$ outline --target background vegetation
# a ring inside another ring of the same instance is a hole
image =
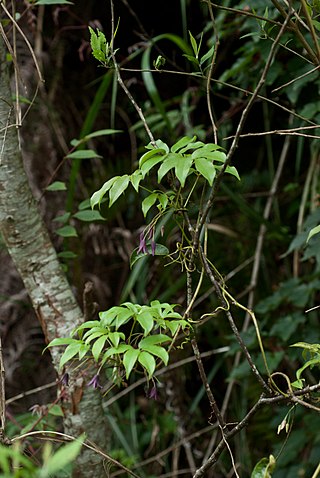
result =
[[[135,172],[150,140],[146,124],[154,136],[171,146],[184,136],[221,145],[241,178],[226,174],[215,183],[206,223],[206,256],[209,266],[198,289],[193,306],[192,323],[202,363],[224,425],[220,456],[221,425],[203,386],[192,335],[183,336],[170,351],[169,365],[158,368],[149,383],[140,367],[115,386],[109,367],[101,369],[95,392],[103,395],[104,412],[110,427],[110,443],[106,465],[107,477],[125,473],[110,457],[141,477],[230,476],[315,477],[320,473],[318,386],[319,345],[291,347],[294,343],[319,344],[319,236],[307,237],[320,221],[319,204],[319,2],[226,1],[221,4],[183,0],[170,2],[99,1],[53,2],[39,0],[2,4],[2,25],[11,44],[15,44],[20,83],[18,111],[22,116],[20,132],[22,153],[32,189],[79,304],[86,308],[85,283],[92,282],[96,311],[105,311],[124,302],[148,304],[155,300],[179,305],[175,310],[183,316],[190,302],[186,288],[190,256],[178,256],[179,244],[186,246],[183,211],[176,210],[160,218],[154,231],[156,241],[167,247],[171,256],[145,255],[130,268],[130,256],[141,244],[141,235],[156,213],[156,207],[144,215],[140,203],[149,193],[141,188],[139,195],[130,187],[111,207],[104,195],[99,209],[90,208],[90,198],[110,178]],[[61,396],[56,397],[55,375],[48,350],[41,356],[44,345],[42,332],[3,243],[1,247],[1,319],[7,402],[7,436],[11,438],[32,430],[61,430]],[[192,225],[211,197],[210,186],[205,189],[196,188],[186,210]],[[100,64],[92,54],[89,28],[103,32],[111,49]],[[28,441],[23,443],[34,463],[46,463],[41,444]],[[268,390],[261,399],[262,386],[239,345],[241,337]],[[148,189],[173,190],[170,178],[159,186],[156,175],[149,174]],[[257,318],[269,370],[267,374],[250,310]],[[226,313],[226,296],[233,315],[234,325],[242,334],[237,338]],[[194,292],[205,260],[195,259]],[[258,401],[260,408],[248,423],[244,419]],[[20,29],[14,34],[8,12],[15,16]],[[291,386],[300,377],[304,394]],[[54,476],[71,476],[69,467],[59,474],[53,467]],[[307,360],[314,360],[300,375],[296,373]],[[240,433],[227,434],[242,423]],[[9,57],[14,85],[14,61]],[[37,65],[26,43],[31,43]],[[46,83],[39,82],[38,67]],[[131,102],[121,82],[134,98]],[[136,106],[144,113],[139,118]]]

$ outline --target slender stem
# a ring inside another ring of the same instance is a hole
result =
[[[198,250],[199,240],[201,230],[204,225],[215,198],[218,189],[225,171],[230,163],[233,156],[238,146],[240,136],[249,113],[259,93],[265,82],[267,74],[271,66],[281,38],[286,28],[291,16],[291,7],[290,7],[286,17],[272,45],[264,68],[256,88],[243,111],[232,143],[225,162],[216,179],[211,190],[208,200],[201,214],[200,222],[197,225],[194,237],[194,250]]]
[[[208,8],[211,20],[213,26],[214,38],[215,44],[214,53],[212,57],[210,66],[207,78],[206,90],[207,104],[209,114],[212,126],[214,138],[214,142],[218,145],[218,130],[216,125],[214,119],[211,103],[210,94],[211,80],[213,73],[219,45],[219,38],[217,32],[215,21],[211,4],[212,3],[208,2]]]
[[[117,77],[118,82],[133,105],[137,112],[149,137],[151,143],[155,148],[156,146],[155,140],[151,131],[147,123],[144,115],[141,108],[138,105],[130,92],[123,81],[120,73],[120,69],[115,57],[114,48],[115,26],[114,5],[113,0],[110,0],[111,12],[111,43],[110,41],[111,54],[113,62]]]
[[[229,321],[230,326],[248,362],[253,373],[263,388],[266,392],[270,393],[270,389],[263,379],[256,367],[248,350],[239,332],[232,315],[230,311],[229,305],[226,300],[221,290],[221,286],[218,281],[215,277],[205,256],[205,255],[200,247],[200,254],[203,265],[206,273],[215,288],[216,293],[222,306],[222,308],[225,312]]]
[[[291,20],[289,20],[288,23],[289,26],[294,32],[308,53],[311,59],[314,64],[318,64],[318,60],[313,50],[310,46],[308,42],[306,40],[303,34],[301,33],[297,24]],[[285,10],[280,4],[277,0],[272,0],[272,2],[277,9],[282,15],[284,17],[288,20],[288,17]],[[290,4],[290,11],[292,10],[291,3]]]

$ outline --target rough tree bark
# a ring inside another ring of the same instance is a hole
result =
[[[0,231],[7,248],[30,296],[35,312],[41,324],[47,342],[56,337],[66,337],[78,325],[83,322],[83,315],[77,304],[71,289],[63,272],[46,228],[41,217],[35,200],[31,192],[23,165],[18,138],[18,131],[14,124],[15,118],[6,59],[6,50],[0,35]],[[65,416],[64,421],[65,432],[73,436],[78,436],[83,432],[102,449],[106,449],[108,437],[107,428],[99,392],[87,387],[84,379],[73,377],[71,372],[70,383],[63,402]],[[73,476],[79,478],[99,478],[105,475],[101,457],[85,448],[75,465]],[[58,348],[51,348],[52,358],[55,369],[59,375],[58,365],[62,350]]]

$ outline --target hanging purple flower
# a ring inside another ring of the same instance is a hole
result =
[[[97,375],[94,375],[92,379],[89,381],[87,385],[88,387],[91,386],[95,389],[99,388],[103,388],[102,387],[99,382],[99,374],[95,374]]]
[[[148,398],[152,399],[157,401],[158,399],[158,394],[156,385],[153,385],[153,386],[147,396],[148,396]]]
[[[142,233],[141,231],[140,236],[139,247],[137,253],[143,253],[147,254],[148,253],[147,249],[145,236],[143,231]]]
[[[154,237],[151,242],[151,250],[152,256],[155,256],[156,248],[156,243],[154,239]]]
[[[156,247],[155,238],[154,240],[155,228],[153,227],[151,227],[149,231],[148,237],[151,241],[151,253],[153,257],[155,255]]]
[[[69,384],[69,375],[66,371],[66,373],[64,373],[61,379],[61,382],[64,386],[68,386]]]

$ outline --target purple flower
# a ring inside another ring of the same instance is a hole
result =
[[[138,254],[142,252],[143,253],[147,254],[148,253],[146,245],[146,240],[143,232],[140,233],[140,238],[139,247],[137,252]]]
[[[158,394],[156,385],[154,385],[151,389],[147,396],[149,396],[147,397],[154,400],[158,400]]]
[[[103,388],[102,387],[99,382],[99,374],[95,374],[97,375],[94,375],[92,379],[89,381],[87,385],[88,387],[91,386],[95,389],[99,388]]]
[[[64,386],[68,386],[69,384],[69,375],[66,371],[66,373],[64,373],[61,379],[61,382]]]

